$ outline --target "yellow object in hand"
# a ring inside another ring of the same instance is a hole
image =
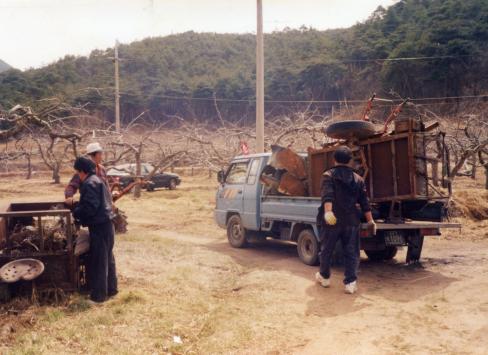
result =
[[[336,217],[332,211],[327,211],[329,212],[325,212],[324,217],[325,220],[328,225],[334,225],[338,222],[337,221]]]

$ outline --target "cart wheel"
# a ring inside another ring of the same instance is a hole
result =
[[[237,248],[242,248],[246,247],[248,243],[247,238],[247,233],[246,229],[242,226],[242,222],[239,215],[234,215],[229,218],[227,225],[227,235],[229,243],[232,247]]]
[[[319,244],[315,235],[313,231],[309,229],[304,229],[306,230],[301,231],[298,237],[297,246],[298,253],[300,258],[302,262],[308,265],[317,265],[318,261],[319,248]]]
[[[382,250],[365,250],[366,255],[367,255],[369,260],[374,261],[392,260],[396,255],[398,250],[398,248],[394,246],[389,246]]]

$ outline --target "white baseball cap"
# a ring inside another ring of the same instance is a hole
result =
[[[102,146],[98,142],[94,142],[87,145],[86,150],[86,154],[90,154],[98,152],[102,152],[103,150]]]

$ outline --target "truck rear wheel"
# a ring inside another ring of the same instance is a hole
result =
[[[319,248],[319,244],[315,235],[313,231],[309,229],[305,229],[300,232],[298,237],[297,246],[298,253],[300,258],[302,262],[308,265],[317,265],[318,261]]]
[[[247,238],[247,233],[246,229],[242,226],[242,222],[239,215],[233,215],[228,219],[227,224],[227,235],[229,243],[232,247],[237,248],[242,248],[246,247],[248,243]]]
[[[382,250],[365,250],[366,255],[367,255],[369,260],[374,261],[378,261],[389,260],[393,259],[396,255],[398,250],[398,248],[394,246],[389,246]]]

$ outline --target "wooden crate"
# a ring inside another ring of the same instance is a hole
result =
[[[37,259],[43,262],[45,266],[45,272],[34,281],[38,289],[47,288],[58,288],[67,291],[73,291],[79,289],[79,259],[74,254],[74,245],[75,231],[71,222],[71,214],[70,210],[64,209],[53,209],[54,206],[64,205],[62,202],[38,202],[34,203],[12,203],[5,207],[0,212],[0,241],[3,241],[6,246],[0,253],[0,267],[11,261],[24,258],[32,258]],[[66,219],[66,234],[67,242],[66,249],[58,251],[51,251],[45,250],[42,243],[39,251],[21,253],[11,253],[11,242],[10,237],[13,226],[19,222],[27,222],[37,220],[38,225],[43,223],[43,219],[51,216],[62,217]]]
[[[429,190],[425,144],[425,132],[409,132],[391,135],[360,141],[357,147],[355,167],[361,175],[365,178],[368,194],[372,202],[412,200],[429,198]],[[311,196],[320,197],[320,188],[323,171],[333,166],[333,153],[337,147],[327,147],[321,150],[309,150],[309,183]],[[359,156],[364,157],[365,164],[361,164]]]

